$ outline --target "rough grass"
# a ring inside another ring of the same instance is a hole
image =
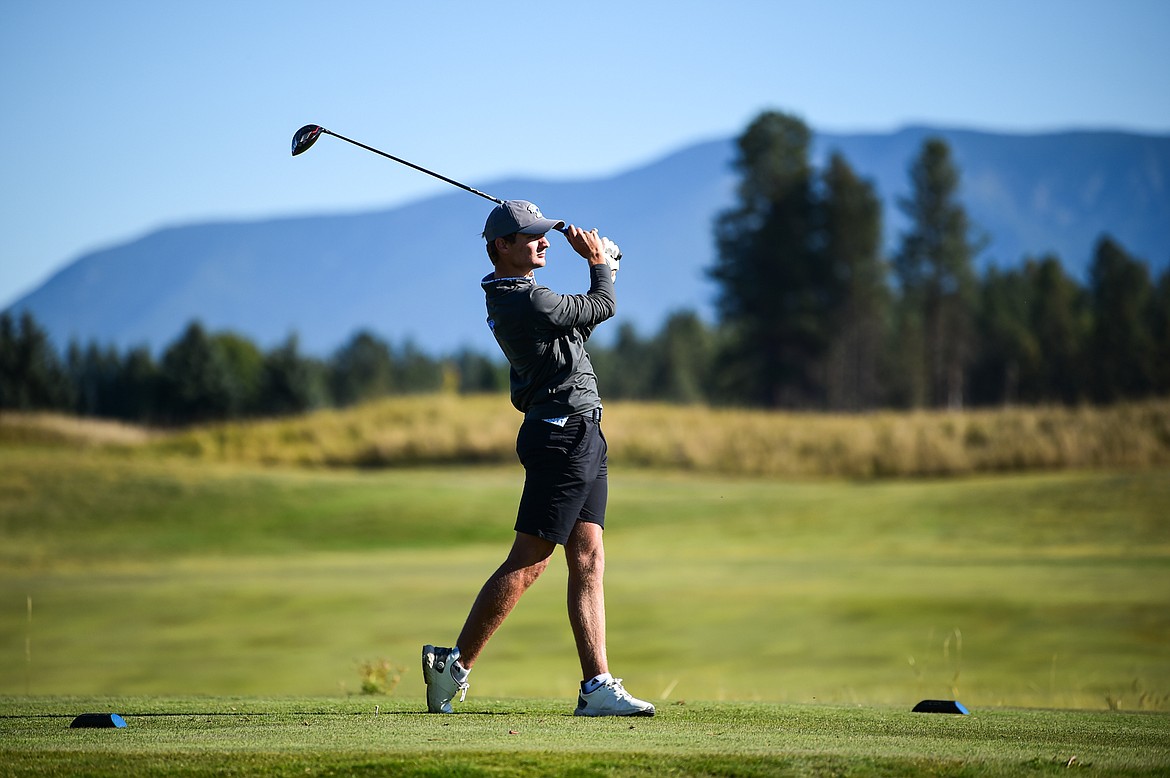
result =
[[[741,476],[866,478],[939,476],[1064,469],[1162,467],[1170,463],[1170,398],[1106,407],[1053,407],[847,415],[787,413],[617,402],[607,405],[605,426],[615,465]],[[434,395],[385,399],[352,409],[323,411],[298,418],[214,425],[166,434],[146,435],[121,426],[40,417],[0,416],[0,440],[50,438],[82,444],[100,442],[150,454],[172,453],[200,460],[351,468],[514,462],[514,442],[519,419],[504,396]]]
[[[144,427],[108,420],[85,418],[49,413],[12,413],[6,411],[0,415],[0,444],[20,444],[65,445],[87,447],[136,447],[162,434]]]
[[[690,703],[665,706],[654,719],[583,720],[568,716],[562,702],[543,700],[483,700],[469,707],[471,714],[442,717],[421,714],[397,701],[368,699],[273,698],[175,699],[140,698],[0,699],[0,775],[260,775],[551,776],[676,775],[764,776],[881,775],[1003,776],[1081,773],[1127,776],[1163,775],[1170,764],[1170,722],[1166,715],[996,709],[963,716],[920,714],[878,707],[725,703]],[[121,712],[129,725],[122,730],[70,730],[72,716],[85,711]]]
[[[840,477],[855,478],[964,475],[975,473],[1165,465],[1170,462],[1170,400],[1096,408],[1011,408],[954,412],[946,411],[850,415],[773,413],[692,408],[683,411],[667,406],[619,406],[614,413],[614,445],[626,462],[649,467],[670,467],[693,471],[777,477]]]

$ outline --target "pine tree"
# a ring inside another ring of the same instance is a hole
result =
[[[72,404],[72,383],[47,333],[37,322],[30,312],[24,311],[15,322],[8,312],[0,314],[0,409],[33,410],[65,410]]]
[[[153,422],[159,418],[162,389],[160,367],[147,347],[141,346],[129,350],[122,360],[122,368],[119,384],[119,402],[115,415],[126,420],[144,422]]]
[[[299,354],[299,339],[293,334],[288,337],[283,344],[264,354],[261,377],[260,406],[264,414],[279,415],[289,415],[301,413],[327,404],[328,395],[326,370],[324,366]]]
[[[651,344],[641,337],[633,324],[627,321],[619,324],[613,346],[609,348],[591,347],[589,352],[604,398],[617,399],[645,399],[656,398],[657,394],[653,385]]]
[[[1155,349],[1151,331],[1153,292],[1148,267],[1128,254],[1122,246],[1106,235],[1098,241],[1090,271],[1090,288],[1093,323],[1090,344],[1091,385],[1094,399],[1102,403],[1145,396],[1153,392],[1155,369],[1154,365]]]
[[[1038,261],[1029,260],[1025,263],[1024,272],[1028,279],[1031,320],[1030,327],[1036,338],[1040,361],[1040,374],[1034,378],[1038,387],[1032,395],[1037,401],[1061,401],[1070,404],[1086,399],[1084,359],[1090,323],[1085,290],[1067,274],[1058,258],[1049,254]]]
[[[999,270],[991,267],[982,279],[976,324],[978,336],[978,351],[971,371],[970,392],[972,404],[993,403],[1015,404],[1039,399],[1034,393],[1041,355],[1037,335],[1032,326],[1029,281],[1023,269]]]
[[[71,376],[75,391],[74,409],[82,416],[118,417],[121,389],[120,381],[123,368],[121,358],[112,346],[103,347],[94,341],[83,349],[78,343],[71,343],[67,353],[67,368]]]
[[[977,249],[970,237],[970,224],[965,210],[958,200],[959,174],[945,140],[928,138],[910,169],[912,193],[899,204],[912,223],[903,237],[893,265],[900,283],[901,339],[905,344],[908,361],[901,371],[910,380],[906,390],[908,404],[955,408],[963,406],[964,373],[973,356],[972,315],[976,290],[972,261]]]
[[[834,153],[824,174],[823,241],[824,263],[831,268],[837,268],[842,275],[842,295],[834,324],[835,334],[827,361],[826,384],[829,407],[848,410],[872,409],[881,402],[884,391],[880,375],[890,301],[886,266],[881,257],[881,204],[871,183],[859,178],[842,156]]]
[[[713,350],[713,340],[709,331],[695,312],[685,311],[671,314],[664,324],[651,349],[650,376],[649,386],[652,398],[677,403],[699,403],[708,398],[708,382]]]
[[[238,334],[230,332],[221,332],[211,336],[212,345],[222,356],[225,362],[228,376],[228,398],[226,414],[228,418],[236,418],[255,414],[259,409],[263,364],[263,356],[259,348],[250,340]]]
[[[227,419],[231,410],[233,391],[233,378],[228,360],[223,352],[198,321],[191,322],[183,333],[163,354],[161,366],[164,414],[170,422],[182,424]]]
[[[329,366],[330,386],[335,403],[341,407],[347,406],[391,393],[395,385],[394,366],[389,345],[370,331],[362,330],[354,335],[349,342],[335,352]]]
[[[804,407],[824,404],[822,372],[818,369],[831,341],[832,315],[840,294],[840,276],[818,251],[817,211],[813,175],[808,159],[811,131],[798,118],[770,111],[759,116],[737,140],[738,154],[735,165],[741,176],[736,206],[720,215],[716,223],[717,263],[710,273],[720,287],[717,303],[720,319],[728,334],[727,348],[720,356],[719,370],[741,401],[768,406]]]
[[[1154,363],[1156,367],[1153,378],[1155,393],[1165,396],[1170,393],[1170,266],[1163,270],[1155,289],[1152,314],[1152,325],[1151,330],[1155,346]]]
[[[471,394],[489,392],[493,393],[508,391],[509,379],[507,363],[501,359],[495,361],[479,352],[464,348],[456,353],[451,361],[458,378],[458,391],[463,394]]]

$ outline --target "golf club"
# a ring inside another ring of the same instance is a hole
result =
[[[504,204],[502,200],[435,172],[329,130],[319,125],[310,124],[304,126],[295,133],[292,143],[292,155],[296,156],[308,150],[322,134],[327,134],[432,176],[474,194],[499,204]]]
[[[299,129],[293,136],[291,154],[296,156],[308,150],[324,133],[354,145],[439,179],[445,182],[503,206],[504,201],[467,185],[375,148],[349,138],[315,124],[308,124]],[[605,252],[612,260],[620,260],[622,256],[620,249],[606,238]],[[567,226],[557,230],[567,235]]]

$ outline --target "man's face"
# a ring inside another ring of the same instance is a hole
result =
[[[497,250],[499,254],[500,260],[497,264],[497,270],[506,269],[509,274],[526,275],[536,269],[545,266],[545,254],[550,245],[545,234],[533,235],[518,233],[514,242],[510,245],[503,241],[497,242]]]

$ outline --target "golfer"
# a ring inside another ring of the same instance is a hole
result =
[[[516,536],[507,558],[481,588],[453,648],[423,646],[422,663],[430,713],[451,713],[454,694],[465,700],[469,674],[485,646],[524,593],[544,571],[557,546],[564,546],[568,570],[568,614],[583,674],[575,716],[654,716],[654,705],[631,696],[609,672],[606,654],[603,531],[607,498],[607,445],[601,429],[602,406],[592,365],[584,346],[596,326],[615,314],[614,280],[620,255],[609,240],[571,225],[565,232],[570,246],[588,262],[591,282],[587,294],[562,296],[536,283],[533,271],[546,265],[549,230],[564,228],[564,222],[546,219],[532,202],[513,200],[497,206],[489,214],[483,234],[494,270],[481,281],[486,297],[487,323],[510,365],[511,401],[525,415],[515,447],[527,474],[515,524]]]

